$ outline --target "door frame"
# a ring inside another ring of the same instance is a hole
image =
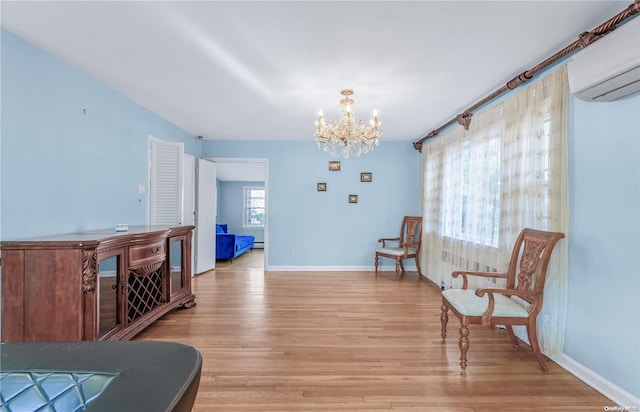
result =
[[[203,159],[218,163],[226,162],[243,163],[259,163],[263,164],[264,170],[264,179],[265,201],[266,207],[265,214],[264,237],[264,271],[268,271],[268,250],[269,244],[268,240],[269,216],[269,186],[268,182],[269,178],[269,158],[244,158],[222,157],[204,157]]]
[[[217,217],[217,187],[216,183],[217,175],[217,165],[213,162],[203,159],[196,159],[196,228],[194,233],[196,257],[195,262],[196,267],[193,272],[196,274],[204,273],[215,268],[216,260],[216,254],[215,250],[216,244],[215,226]],[[213,202],[209,203],[211,199],[207,194],[213,194]],[[209,184],[213,185],[213,190],[209,191]],[[205,173],[203,169],[209,169],[209,171]],[[211,183],[209,177],[213,178]],[[206,181],[202,178],[207,177]],[[214,209],[211,213],[210,208]]]

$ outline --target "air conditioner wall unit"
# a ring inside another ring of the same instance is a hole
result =
[[[590,101],[611,101],[625,96],[640,90],[640,18],[635,18],[620,26],[614,31],[571,57],[567,63],[569,82],[571,93],[583,100]]]

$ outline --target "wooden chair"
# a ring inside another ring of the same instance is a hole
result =
[[[469,345],[469,324],[494,325],[504,325],[513,345],[519,347],[518,341],[513,331],[512,325],[525,325],[532,350],[542,370],[548,370],[537,340],[536,318],[543,305],[543,293],[548,263],[555,245],[565,234],[528,229],[522,230],[515,242],[507,273],[457,271],[451,272],[454,279],[462,275],[463,282],[462,289],[451,289],[442,291],[441,322],[441,335],[443,344],[447,335],[446,330],[449,309],[460,321],[459,337],[461,375],[465,373],[467,362],[467,353]],[[467,279],[468,275],[507,279],[506,288],[482,288],[469,291]],[[529,302],[529,309],[525,308],[521,301]],[[521,299],[519,303],[514,297]]]
[[[395,238],[382,238],[377,241],[382,243],[382,247],[376,250],[375,259],[375,273],[378,274],[379,257],[385,257],[390,259],[394,259],[396,263],[395,268],[396,275],[395,280],[399,279],[401,272],[404,273],[403,259],[414,258],[418,273],[422,277],[419,258],[421,243],[421,238],[422,218],[418,216],[405,216],[402,221],[400,236]],[[386,242],[397,242],[397,246],[388,246]]]

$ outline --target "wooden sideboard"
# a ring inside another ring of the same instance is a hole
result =
[[[113,229],[11,241],[0,242],[2,253],[2,325],[1,338],[2,342],[23,341],[128,340],[166,313],[177,307],[189,308],[195,306],[195,297],[191,290],[191,246],[194,226],[135,226],[122,233]]]

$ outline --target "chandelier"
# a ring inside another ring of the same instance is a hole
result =
[[[374,109],[373,116],[369,122],[369,125],[365,125],[362,118],[356,119],[353,110],[354,100],[349,97],[355,92],[349,89],[345,89],[340,92],[344,97],[340,100],[341,106],[341,114],[339,122],[331,117],[328,124],[325,123],[322,111],[319,112],[318,120],[315,121],[314,134],[319,149],[323,150],[335,158],[340,150],[342,155],[345,159],[352,155],[359,156],[363,153],[367,153],[373,150],[374,146],[379,144],[379,137],[382,135],[381,124],[377,117],[377,113]]]

